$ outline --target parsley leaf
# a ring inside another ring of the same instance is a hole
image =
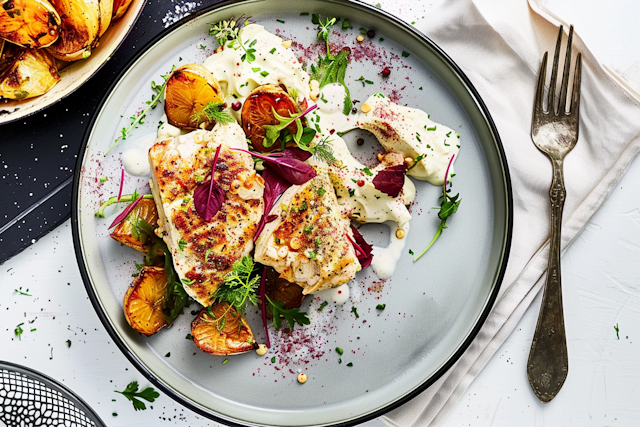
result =
[[[306,313],[301,313],[298,308],[295,308],[287,310],[284,307],[284,303],[280,301],[274,301],[265,295],[273,316],[273,323],[276,329],[280,328],[282,325],[282,319],[286,320],[291,330],[293,330],[296,323],[301,326],[310,324],[310,320],[306,315]]]
[[[135,410],[145,410],[146,408],[145,403],[138,399],[138,397],[145,400],[149,402],[153,402],[161,395],[151,387],[146,388],[140,392],[138,392],[138,385],[137,381],[132,381],[134,382],[129,383],[124,391],[120,391],[114,390],[114,391],[123,395],[132,402]]]
[[[260,303],[255,291],[259,285],[260,275],[256,274],[256,267],[253,259],[249,256],[244,256],[233,264],[232,270],[228,273],[223,282],[218,288],[215,293],[216,299],[220,302],[227,302],[231,306],[236,309],[239,314],[244,315],[249,302],[256,306]]]

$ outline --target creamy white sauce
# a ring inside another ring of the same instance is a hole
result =
[[[390,222],[388,224],[390,228],[390,240],[389,245],[385,248],[374,246],[372,251],[373,257],[371,267],[378,278],[383,279],[390,278],[394,272],[398,261],[401,255],[403,254],[410,226],[409,222],[405,223],[402,228],[405,232],[405,236],[401,239],[396,236],[396,232],[399,228],[396,223]]]
[[[297,93],[299,101],[308,97],[310,91],[309,84],[309,75],[303,70],[302,66],[291,50],[282,46],[283,40],[279,37],[265,30],[263,26],[255,24],[251,24],[241,28],[240,37],[245,48],[255,49],[255,60],[250,63],[242,58],[245,53],[244,49],[235,41],[227,42],[221,52],[215,53],[206,59],[202,66],[210,70],[219,83],[227,99],[227,104],[239,101],[243,103],[246,98],[256,87],[266,84],[284,84],[291,93],[293,88]],[[239,122],[241,110],[234,111],[229,111]]]
[[[149,133],[127,143],[127,148],[121,153],[121,160],[125,170],[129,175],[138,176],[150,176],[150,166],[148,158],[148,152],[152,145],[153,146],[156,141],[156,133]]]
[[[341,305],[348,301],[350,297],[350,289],[347,283],[345,283],[337,287],[328,289],[313,293],[314,295],[330,303],[333,303],[337,305]]]
[[[183,130],[168,123],[168,119],[165,113],[161,118],[157,133],[157,140],[162,140],[183,135],[191,131],[189,130]]]
[[[423,156],[421,160],[408,171],[408,175],[420,180],[425,180],[434,185],[442,185],[449,161],[454,154],[454,162],[460,147],[459,137],[455,131],[441,124],[431,121],[428,114],[421,110],[403,106],[394,103],[382,94],[374,94],[367,99],[365,103],[372,108],[366,113],[360,112],[358,119],[357,127],[371,131],[386,150],[398,152],[409,158],[414,159]],[[448,171],[453,174],[453,163]]]

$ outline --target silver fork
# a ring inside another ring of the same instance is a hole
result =
[[[549,90],[545,100],[544,89],[548,52],[544,54],[539,73],[534,103],[531,133],[534,144],[551,159],[553,170],[553,180],[549,193],[551,205],[551,223],[550,246],[547,275],[542,303],[528,361],[527,370],[528,378],[535,394],[543,403],[547,403],[555,397],[563,385],[568,373],[568,357],[562,304],[560,252],[562,215],[566,193],[563,176],[563,159],[574,147],[578,138],[581,70],[581,53],[577,55],[573,84],[569,107],[567,112],[567,99],[571,60],[571,50],[573,29],[571,25],[568,37],[561,87],[557,107],[555,101],[558,67],[563,31],[561,25],[556,46]]]

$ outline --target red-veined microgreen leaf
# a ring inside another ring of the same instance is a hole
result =
[[[119,201],[121,197],[123,189],[124,178],[125,174],[125,170],[126,169],[122,168],[121,173],[121,178],[120,182],[119,191],[117,199]]]
[[[198,185],[194,192],[194,204],[197,214],[206,221],[210,221],[220,209],[225,199],[225,191],[215,180],[215,169],[221,148],[220,144],[216,151],[211,170],[211,177],[209,182]]]
[[[301,153],[306,153],[301,150],[287,149],[283,152],[279,152],[268,155],[263,155],[238,148],[231,148],[234,150],[244,152],[268,162],[268,167],[272,168],[273,171],[292,184],[297,185],[302,185],[317,175],[314,168],[300,160]],[[264,167],[267,167],[266,162]]]
[[[351,230],[353,234],[354,238],[352,240],[348,233],[346,234],[347,238],[352,244],[356,252],[356,256],[360,262],[362,269],[366,268],[371,264],[373,257],[372,251],[373,247],[372,245],[368,244],[364,238],[361,234],[355,227],[351,226]]]
[[[128,215],[135,207],[144,197],[144,195],[140,195],[135,201],[125,208],[125,210],[115,218],[112,224],[108,227],[109,229],[115,226],[124,220]]]

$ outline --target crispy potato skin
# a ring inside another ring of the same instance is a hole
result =
[[[170,124],[183,129],[197,129],[200,123],[194,119],[194,115],[199,114],[209,102],[225,102],[221,87],[208,69],[198,64],[187,64],[174,70],[168,80],[165,95],[165,113]],[[205,123],[205,127],[209,129],[213,128],[213,123]]]
[[[227,303],[219,303],[211,306],[211,311],[216,318],[210,316],[205,309],[201,311],[197,317],[193,320],[191,333],[196,346],[206,353],[223,356],[237,354],[255,350],[258,346],[250,327],[244,318],[238,314],[236,310]]]
[[[17,45],[28,48],[40,48],[49,46],[57,40],[59,35],[59,29],[61,22],[61,18],[54,8],[47,2],[43,0],[0,0],[0,38],[4,38]]]
[[[57,58],[64,61],[75,61],[81,59],[95,47],[98,41],[100,26],[100,4],[99,0],[51,0],[52,5],[59,13],[61,17],[61,23],[60,36],[57,41],[47,48],[52,55]]]
[[[45,50],[23,48],[8,43],[0,59],[0,97],[11,99],[21,100],[41,95],[51,89],[60,79],[55,61]]]
[[[167,325],[162,309],[162,304],[166,295],[167,280],[163,267],[144,266],[130,288],[127,291],[124,298],[124,312],[127,322],[137,331],[145,335],[149,336],[154,334]]]
[[[138,236],[134,231],[131,220],[140,218],[144,220],[153,227],[156,227],[158,219],[158,214],[155,202],[151,199],[142,199],[129,215],[127,219],[118,224],[110,235],[115,240],[140,252],[146,253],[148,249],[147,236]]]
[[[263,125],[276,125],[280,123],[273,114],[273,108],[280,115],[284,117],[289,117],[298,112],[298,108],[292,97],[284,90],[280,87],[275,85],[263,85],[254,89],[244,103],[241,114],[242,127],[255,150],[259,152],[270,152],[280,148],[281,144],[278,141],[269,147],[265,147],[263,143],[265,132]],[[294,135],[297,130],[297,126],[294,122],[286,128]]]

